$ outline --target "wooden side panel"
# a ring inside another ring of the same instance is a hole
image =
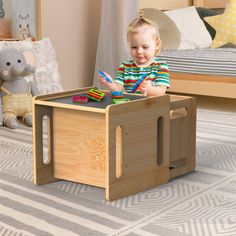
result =
[[[106,167],[105,158],[105,114],[95,113],[96,112],[83,111],[60,108],[54,108],[54,114],[53,118],[54,128],[54,174],[56,178],[64,179],[77,182],[101,187],[105,187],[105,171]]]
[[[188,173],[195,169],[196,151],[196,99],[188,97],[185,99],[178,100],[178,97],[171,102],[171,109],[170,132],[170,177],[173,177]]]
[[[187,7],[191,5],[192,5],[193,1],[191,0],[141,0],[140,7],[141,8],[154,8],[162,10],[167,10],[179,8]]]
[[[210,96],[214,96],[228,98],[236,98],[236,78],[234,77],[215,76],[201,75],[182,73],[171,73],[171,86],[169,90],[169,92],[180,93],[190,94],[194,94]]]
[[[34,104],[33,107],[33,145],[34,167],[34,183],[38,185],[44,184],[52,182],[56,180],[54,177],[53,166],[54,165],[53,160],[53,131],[52,133],[53,127],[52,119],[53,115],[53,112],[51,107],[43,106]],[[48,140],[49,138],[48,147],[48,151],[49,157],[47,158],[51,161],[49,163],[45,164],[43,160],[43,133],[42,120],[44,116],[48,116]]]
[[[168,181],[169,171],[169,97],[167,94],[166,96],[150,98],[109,107],[106,116],[106,138],[107,148],[106,153],[108,166],[107,171],[106,198],[108,200],[113,200],[146,190],[165,183]],[[117,127],[121,127],[122,131],[121,152],[121,164],[120,177],[117,177],[116,145],[120,146],[116,141],[116,133]]]

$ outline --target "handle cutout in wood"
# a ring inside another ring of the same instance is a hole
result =
[[[178,160],[172,161],[171,160],[169,169],[174,169],[182,167],[186,165],[186,159],[188,158],[185,157],[183,158],[182,158]]]
[[[182,107],[184,108],[180,108],[172,110],[170,112],[171,119],[176,119],[180,118],[185,117],[188,115],[188,111],[186,107]]]
[[[116,164],[115,162],[116,168],[116,178],[120,178],[122,176],[123,172],[123,167],[122,169],[123,163],[123,130],[122,126],[117,126],[116,129],[116,139],[115,143],[116,153]]]
[[[159,118],[158,116],[157,123],[157,165],[160,166],[162,165],[163,161],[163,146],[164,142],[163,144],[164,136],[163,138],[164,129],[163,131],[164,127],[164,118],[160,116]]]
[[[42,142],[43,144],[42,148],[43,158],[43,162],[46,166],[47,165],[51,162],[51,146],[50,139],[51,141],[50,134],[50,117],[46,115],[45,114],[42,118]]]

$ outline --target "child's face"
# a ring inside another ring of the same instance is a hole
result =
[[[129,41],[130,51],[131,57],[135,60],[138,65],[143,66],[147,65],[152,61],[155,56],[156,52],[156,50],[159,46],[159,40],[155,39],[153,30],[151,27],[143,26],[139,28],[138,27],[138,31],[130,35],[128,39]]]

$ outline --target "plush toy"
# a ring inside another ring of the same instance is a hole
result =
[[[3,81],[1,85],[0,90],[1,94],[0,111],[2,110],[3,118],[3,124],[8,127],[14,129],[18,127],[18,123],[17,118],[22,117],[24,122],[28,125],[32,127],[32,96],[38,95],[39,93],[35,83],[31,82],[27,82],[24,77],[34,73],[35,68],[27,63],[27,58],[25,53],[13,48],[11,48],[0,50],[0,79]]]

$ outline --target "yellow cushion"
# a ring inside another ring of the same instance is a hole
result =
[[[222,15],[218,15],[204,18],[216,31],[216,35],[211,45],[212,48],[217,48],[226,44],[229,43],[236,45],[236,0],[230,0],[229,4]]]

